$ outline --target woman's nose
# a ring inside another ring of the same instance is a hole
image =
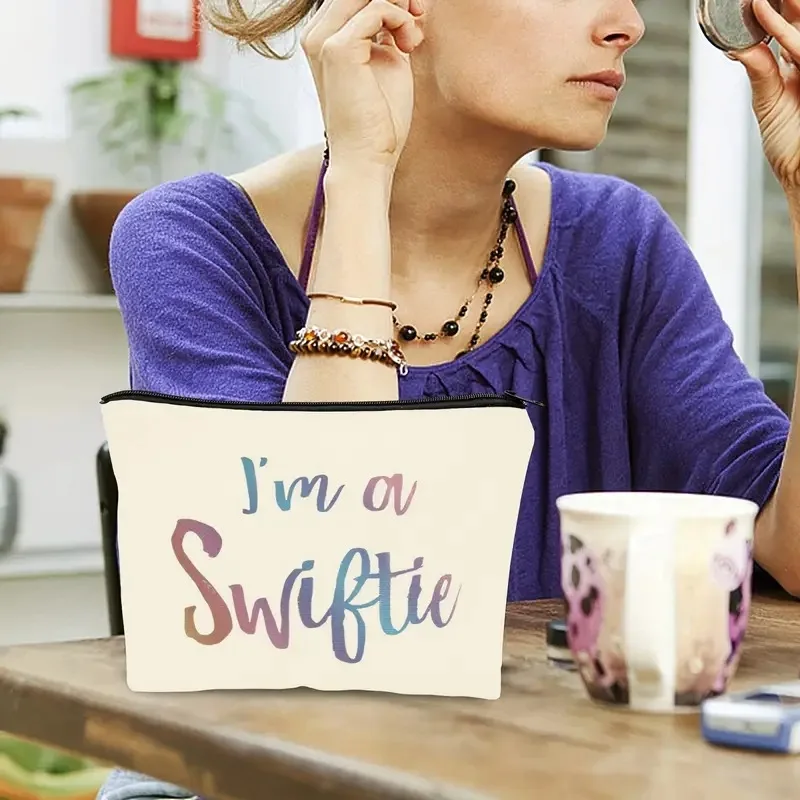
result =
[[[632,0],[614,0],[609,6],[603,22],[598,28],[597,37],[599,43],[612,45],[624,51],[636,45],[641,39],[645,31],[645,25],[643,20]]]

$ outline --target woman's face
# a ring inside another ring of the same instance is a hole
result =
[[[462,122],[471,120],[486,129],[507,132],[536,146],[558,149],[592,149],[603,140],[617,92],[605,84],[584,80],[588,76],[606,73],[598,79],[610,84],[624,75],[623,54],[643,37],[644,25],[633,0],[424,0],[426,13],[424,28],[426,41],[413,57],[419,109],[432,102]]]

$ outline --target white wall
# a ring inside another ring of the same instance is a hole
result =
[[[107,53],[107,0],[0,0],[0,106],[19,105],[34,107],[41,116],[4,127],[0,141],[0,174],[46,175],[56,179],[57,195],[47,216],[27,287],[26,306],[10,306],[8,296],[0,295],[0,412],[11,425],[6,462],[22,485],[21,528],[13,555],[0,557],[0,643],[107,634],[94,465],[95,452],[104,439],[97,402],[102,394],[127,386],[127,352],[123,329],[113,303],[98,307],[94,294],[102,284],[99,273],[70,217],[67,198],[74,189],[131,185],[131,180],[97,153],[88,134],[72,132],[66,88],[73,81],[108,70],[112,65]],[[204,37],[202,58],[196,67],[207,76],[251,97],[276,136],[273,141],[245,135],[233,153],[221,153],[203,168],[226,172],[243,168],[279,151],[321,140],[322,131],[312,83],[301,55],[287,62],[267,62],[250,52],[238,53],[232,44],[209,31]],[[171,159],[167,179],[199,170],[202,165]]]
[[[741,65],[728,59],[707,41],[692,16],[690,20],[690,107],[688,145],[687,238],[707,278],[727,322],[732,329],[736,351],[754,373],[758,372],[760,357],[759,336],[761,240],[763,185],[763,158],[751,103],[749,83]]]
[[[35,643],[45,641],[67,641],[108,635],[108,630],[103,579],[100,574],[81,574],[77,575],[50,575],[20,579],[3,579],[0,583],[0,607],[4,610],[0,620],[0,644],[5,645]]]

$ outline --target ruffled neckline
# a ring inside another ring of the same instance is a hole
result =
[[[531,165],[547,172],[551,182],[551,216],[543,260],[530,293],[513,315],[498,332],[472,350],[457,359],[428,365],[410,365],[407,374],[399,379],[400,397],[451,396],[476,392],[478,386],[483,391],[498,393],[510,390],[522,395],[537,391],[541,353],[536,343],[534,322],[541,295],[547,291],[556,259],[559,210],[562,204],[562,174],[548,163],[538,162]],[[285,277],[307,304],[308,296],[275,244]],[[274,245],[272,238],[251,202],[247,202],[245,212]],[[217,176],[242,199],[247,196],[234,182],[222,176]],[[528,394],[531,399],[541,399]]]
[[[533,375],[540,360],[540,353],[535,342],[535,318],[540,296],[547,291],[556,259],[558,230],[557,211],[560,206],[560,174],[546,164],[536,163],[535,167],[546,170],[551,180],[551,217],[543,259],[531,292],[504,326],[490,338],[458,359],[429,365],[409,366],[407,375],[400,379],[400,396],[428,396],[453,395],[474,392],[476,383],[497,394],[509,390],[530,391],[535,389]],[[529,373],[529,380],[519,381],[519,373]]]

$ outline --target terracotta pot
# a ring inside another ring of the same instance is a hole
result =
[[[0,293],[14,293],[23,291],[45,212],[52,200],[54,189],[53,180],[19,177],[0,177]]]
[[[71,198],[71,207],[74,218],[84,234],[91,250],[103,271],[103,276],[108,292],[112,291],[109,269],[108,255],[112,230],[116,219],[125,206],[137,196],[139,192],[109,191],[76,192]]]

